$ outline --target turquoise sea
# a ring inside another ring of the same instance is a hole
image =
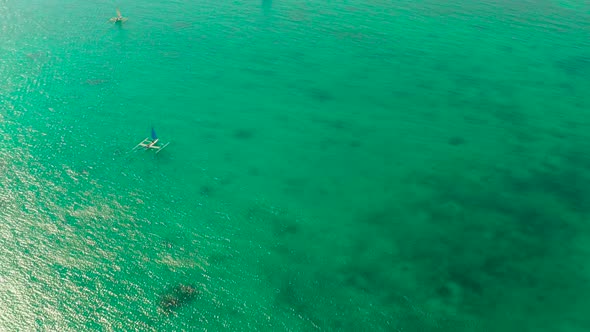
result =
[[[438,0],[410,1],[175,0],[163,1],[0,0],[0,201],[0,331],[424,331],[581,332],[590,330],[590,2],[575,0],[500,1]],[[159,153],[131,150],[153,127],[167,147]],[[118,7],[129,20],[119,25],[108,22]]]

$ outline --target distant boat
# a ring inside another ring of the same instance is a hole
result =
[[[127,21],[127,18],[123,17],[122,16],[120,10],[117,8],[116,10],[117,16],[110,19],[109,21],[112,22],[116,23],[119,22],[123,22]]]

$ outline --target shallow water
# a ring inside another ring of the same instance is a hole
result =
[[[106,22],[115,13],[111,2],[20,1],[0,4],[0,60],[0,232],[1,328],[7,330],[104,330],[111,331],[218,330],[525,331],[588,331],[590,216],[587,97],[590,69],[587,3],[569,1],[506,2],[426,1],[415,2],[307,3],[263,0],[231,3],[175,1],[150,4],[122,1],[119,6],[129,21],[117,26]],[[168,147],[158,155],[128,151],[148,134],[152,124]]]

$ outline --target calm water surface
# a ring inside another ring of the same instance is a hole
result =
[[[112,1],[0,0],[0,145],[0,329],[8,331],[454,331],[589,331],[590,291],[590,161],[589,152],[590,5],[582,1],[414,1],[306,2],[270,0],[237,2],[180,0],[145,3],[124,0],[116,4],[129,20],[120,26],[108,23],[116,8]],[[162,142],[172,142],[161,154],[128,152],[151,131],[154,125]]]

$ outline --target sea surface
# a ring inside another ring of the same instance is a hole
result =
[[[412,331],[590,332],[590,2],[577,0],[502,1],[438,0],[405,1],[183,0],[160,1],[0,0],[0,331]],[[130,150],[150,133],[152,125],[162,143],[171,142],[162,152]],[[118,7],[128,22],[108,23]]]

